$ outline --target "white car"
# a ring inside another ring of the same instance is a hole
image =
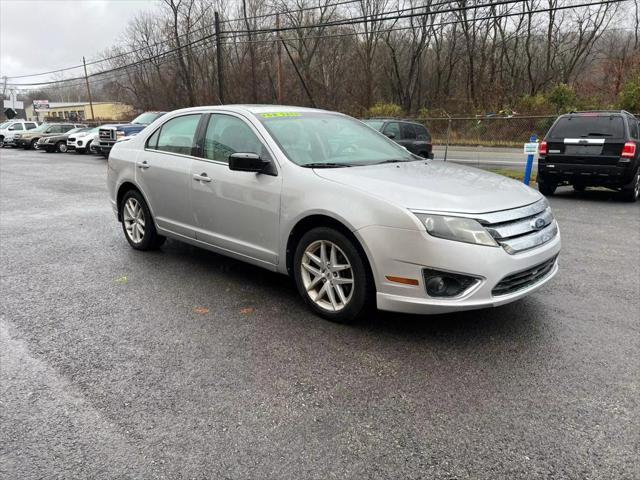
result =
[[[35,129],[38,125],[36,121],[14,120],[10,120],[0,124],[0,147],[7,145],[15,145],[14,140],[15,133],[20,133],[26,130]]]
[[[70,150],[74,150],[79,153],[94,153],[93,144],[98,137],[99,127],[96,127],[91,129],[70,134],[67,140],[67,148]]]
[[[539,192],[509,178],[481,170],[418,157],[361,122],[340,113],[296,107],[228,105],[182,109],[164,115],[127,142],[117,142],[109,154],[107,179],[112,206],[130,246],[140,251],[160,247],[166,236],[292,276],[304,301],[319,315],[334,321],[348,322],[366,312],[367,305],[398,312],[429,314],[498,306],[520,299],[545,285],[558,271],[557,259],[561,246],[560,233],[548,202]]]

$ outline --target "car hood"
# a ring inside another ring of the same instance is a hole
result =
[[[350,186],[408,209],[466,213],[484,213],[520,207],[533,203],[543,197],[538,192],[515,180],[496,174],[478,169],[439,161],[416,161],[403,163],[342,168],[315,169],[315,173],[322,178]]]

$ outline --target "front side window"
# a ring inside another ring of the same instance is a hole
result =
[[[192,151],[195,145],[195,140],[197,128],[202,114],[194,114],[192,115],[185,115],[171,119],[162,125],[157,138],[157,150],[185,155],[192,155]]]
[[[259,155],[263,158],[269,158],[268,153],[258,138],[249,126],[242,120],[234,116],[222,114],[213,114],[210,118],[205,137],[203,157],[207,159],[217,161],[228,163],[229,156],[234,153],[254,153]]]
[[[391,138],[398,139],[400,138],[400,127],[398,123],[396,122],[391,122],[386,125],[386,126],[383,133]]]

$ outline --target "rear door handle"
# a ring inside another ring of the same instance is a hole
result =
[[[194,174],[193,176],[193,180],[202,182],[207,183],[211,182],[212,180],[207,174],[203,172],[202,174]]]
[[[148,161],[144,161],[136,164],[139,169],[148,169],[150,167],[147,162]]]

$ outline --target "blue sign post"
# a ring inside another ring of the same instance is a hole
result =
[[[528,186],[530,182],[531,174],[533,166],[534,156],[537,151],[537,135],[533,134],[531,136],[528,144],[525,144],[525,154],[527,154],[527,159],[524,177],[524,183]]]

